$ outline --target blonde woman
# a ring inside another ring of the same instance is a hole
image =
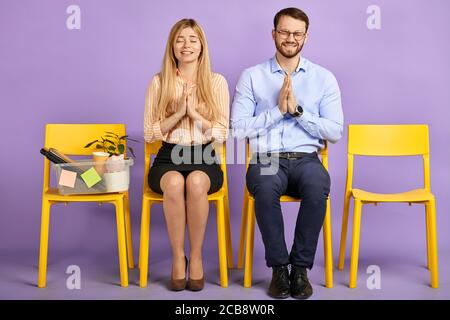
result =
[[[163,194],[163,208],[173,255],[170,289],[178,292],[186,288],[195,291],[202,290],[204,286],[204,278],[202,258],[202,247],[209,210],[207,195],[220,189],[223,182],[223,174],[217,161],[211,144],[212,140],[222,141],[226,139],[229,121],[229,99],[228,86],[224,77],[211,71],[208,48],[204,32],[198,23],[192,19],[182,19],[172,27],[165,50],[161,72],[153,77],[147,93],[144,121],[144,135],[147,142],[162,140],[162,145],[151,167],[148,178],[149,187],[154,191]],[[189,261],[186,257],[184,247],[186,223],[187,225],[190,248]]]

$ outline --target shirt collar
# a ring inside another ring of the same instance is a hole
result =
[[[276,56],[275,56],[270,59],[271,72],[274,73],[280,71],[282,71],[284,74],[284,71],[280,66],[276,58]],[[300,72],[298,71],[303,70],[305,73],[307,70],[307,59],[303,57],[300,57],[300,61],[299,64],[295,70],[295,72]]]

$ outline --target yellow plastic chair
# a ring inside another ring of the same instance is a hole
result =
[[[44,172],[42,202],[42,208],[38,280],[38,287],[43,289],[46,285],[46,278],[50,216],[50,209],[52,204],[62,203],[66,204],[70,202],[89,202],[112,203],[116,209],[116,217],[118,241],[118,246],[121,286],[128,287],[128,280],[127,259],[129,269],[134,267],[132,248],[132,240],[128,192],[85,195],[59,195],[57,188],[50,188],[50,161],[45,158],[44,163]],[[91,155],[94,150],[95,146],[88,148],[84,148],[87,142],[92,141],[105,134],[105,131],[115,132],[119,135],[125,135],[125,124],[47,124],[45,131],[45,148],[53,147],[68,155]]]
[[[220,283],[222,287],[228,287],[228,277],[227,268],[233,268],[232,250],[230,226],[230,218],[228,200],[228,193],[226,167],[226,144],[215,144],[215,150],[220,158],[220,164],[224,177],[223,185],[221,189],[215,193],[208,195],[208,200],[215,203],[217,210],[217,221],[218,243],[220,278]],[[145,143],[145,157],[142,207],[141,228],[139,261],[140,275],[140,287],[146,287],[148,280],[148,260],[149,250],[150,220],[151,206],[156,203],[163,203],[163,195],[153,192],[148,186],[147,179],[150,167],[150,157],[156,155],[161,146],[161,141],[156,141],[152,143]]]
[[[253,251],[254,247],[255,211],[254,213],[254,198],[248,191],[247,187],[245,185],[244,195],[240,235],[238,258],[238,268],[242,269],[244,266],[244,246],[245,249],[244,287],[248,288],[252,286]],[[325,285],[328,289],[333,287],[333,268],[332,245],[331,223],[330,198],[328,198],[327,203],[326,214],[323,226],[324,251],[325,269]],[[328,153],[327,144],[325,144],[325,148],[320,151],[322,162],[326,170],[328,170]],[[285,195],[280,197],[280,202],[299,202],[302,200]],[[246,171],[248,168],[251,157],[250,147],[247,140],[246,147]]]
[[[382,202],[396,202],[425,204],[426,220],[427,254],[427,261],[431,276],[431,288],[438,288],[438,266],[436,234],[435,199],[430,190],[429,147],[428,125],[348,125],[348,164],[340,247],[338,269],[343,271],[344,265],[346,240],[349,210],[350,198],[354,197],[354,209],[349,288],[355,288],[357,283],[357,277],[360,231],[362,205],[370,203],[376,204]],[[374,193],[359,189],[353,189],[352,184],[354,155],[367,156],[412,156],[419,155],[423,157],[424,188],[393,194],[384,194]]]

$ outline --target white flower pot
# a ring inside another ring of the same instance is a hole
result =
[[[113,172],[108,172],[103,174],[103,178],[106,186],[107,192],[120,192],[127,191],[129,186],[129,173],[128,169],[123,171]]]
[[[110,172],[115,172],[122,171],[125,169],[124,156],[123,154],[117,156],[113,155],[106,160],[106,164],[107,172],[112,173]]]

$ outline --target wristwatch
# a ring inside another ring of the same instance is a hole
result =
[[[297,105],[297,106],[294,113],[293,112],[292,116],[297,117],[298,117],[302,116],[303,112],[303,108],[299,105]]]

